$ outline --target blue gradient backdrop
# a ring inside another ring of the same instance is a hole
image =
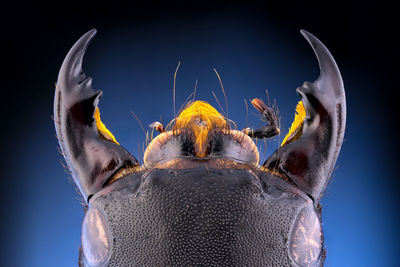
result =
[[[234,16],[220,16],[216,13],[183,20],[146,20],[133,26],[123,24],[98,28],[98,35],[90,46],[84,62],[84,71],[94,79],[93,87],[104,91],[100,104],[102,119],[121,144],[137,157],[143,153],[142,147],[145,138],[141,128],[129,111],[135,112],[145,127],[153,121],[169,122],[173,116],[172,94],[173,76],[178,61],[183,62],[177,75],[176,96],[177,110],[193,90],[195,81],[198,80],[196,99],[205,100],[217,107],[213,90],[223,104],[223,97],[213,67],[219,71],[226,91],[229,105],[229,116],[241,128],[261,125],[254,109],[250,107],[247,121],[244,101],[257,97],[265,99],[265,90],[268,89],[271,99],[276,99],[280,111],[282,130],[288,129],[293,118],[295,106],[298,100],[295,89],[305,81],[314,81],[319,73],[317,61],[310,47],[298,32],[299,29],[281,32],[273,18],[260,24],[249,16],[244,20]],[[362,62],[353,61],[346,56],[352,52],[336,48],[335,36],[320,30],[316,32],[308,28],[327,45],[335,57],[343,75],[347,95],[348,115],[345,139],[332,181],[323,200],[323,222],[327,251],[326,266],[395,266],[398,246],[398,190],[392,154],[395,150],[390,135],[390,124],[379,94],[365,96],[383,86],[370,68],[365,70]],[[49,45],[54,53],[51,61],[45,59],[34,71],[33,83],[25,81],[26,89],[20,94],[36,104],[27,104],[17,113],[18,119],[9,123],[14,128],[5,130],[8,138],[3,146],[8,156],[3,162],[7,181],[2,197],[7,200],[2,208],[7,214],[2,223],[3,236],[7,242],[2,249],[6,266],[75,266],[77,262],[83,211],[74,186],[60,164],[61,157],[57,152],[57,142],[52,120],[52,100],[57,72],[69,48],[90,27],[85,25],[78,31],[71,32],[62,40]],[[282,136],[268,141],[264,159],[277,148]],[[48,73],[39,70],[45,67],[54,71]],[[37,60],[42,55],[34,55],[30,58]]]

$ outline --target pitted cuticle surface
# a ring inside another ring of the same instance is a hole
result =
[[[117,190],[95,199],[97,205],[103,206],[114,240],[113,254],[108,266],[289,266],[293,263],[288,254],[288,235],[297,214],[305,204],[304,200],[292,194],[271,189],[272,195],[265,194],[258,180],[249,172],[242,170],[237,171],[211,170],[207,172],[181,170],[172,173],[167,170],[155,170],[145,178],[136,192],[127,195]]]

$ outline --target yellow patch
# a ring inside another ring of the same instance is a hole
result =
[[[285,137],[281,145],[282,146],[295,140],[301,136],[301,128],[303,127],[304,119],[306,115],[305,109],[302,101],[299,101],[296,107],[296,111],[294,121],[293,121],[288,133]]]
[[[198,157],[206,157],[206,142],[208,134],[212,129],[221,128],[221,129],[229,127],[224,117],[213,107],[209,104],[203,101],[195,101],[187,106],[179,115],[176,119],[174,125],[174,130],[185,129],[189,129],[194,133],[195,137],[195,152]]]
[[[94,116],[98,132],[100,135],[102,137],[107,140],[115,143],[119,145],[119,144],[116,140],[113,134],[109,131],[101,120],[100,117],[100,112],[98,107],[97,106],[95,112]]]

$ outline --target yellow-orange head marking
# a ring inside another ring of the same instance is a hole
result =
[[[195,101],[187,106],[179,115],[176,119],[174,125],[174,131],[183,130],[189,130],[194,134],[195,138],[195,152],[198,157],[202,157],[206,156],[206,142],[208,134],[211,130],[216,129],[226,129],[228,125],[224,117],[213,107],[209,104],[203,101]]]

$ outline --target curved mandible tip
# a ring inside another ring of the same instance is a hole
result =
[[[321,41],[312,34],[303,29],[299,31],[308,42],[311,46],[318,60],[320,69],[320,74],[319,78],[315,82],[315,83],[319,89],[330,88],[336,97],[344,94],[344,88],[342,78],[338,67],[333,57],[329,51]]]
[[[92,29],[82,36],[74,45],[70,50],[64,60],[59,72],[57,84],[62,86],[63,90],[73,89],[77,84],[81,84],[86,77],[82,70],[82,61],[87,48],[89,44],[96,34],[96,29]],[[88,85],[90,85],[90,81]]]
[[[89,201],[90,196],[102,189],[104,185],[117,171],[129,167],[135,167],[139,165],[136,159],[113,139],[111,140],[105,137],[99,127],[95,114],[98,109],[98,103],[102,94],[102,90],[94,90],[92,87],[92,79],[86,76],[82,69],[82,62],[87,46],[96,34],[96,30],[93,29],[82,36],[69,51],[62,65],[60,70],[56,87],[54,103],[54,120],[58,139],[63,155],[76,184],[85,200]]]
[[[313,49],[319,62],[320,70],[320,75],[314,83],[306,82],[301,86],[297,88],[297,92],[302,97],[301,103],[305,111],[305,117],[300,125],[295,129],[301,133],[295,138],[291,136],[292,140],[284,143],[282,147],[273,154],[263,165],[268,169],[276,171],[289,179],[301,190],[313,198],[317,204],[326,185],[333,171],[343,140],[345,130],[346,116],[346,104],[345,93],[342,78],[339,70],[332,56],[326,47],[314,36],[306,31],[301,30],[301,33],[309,43]]]

